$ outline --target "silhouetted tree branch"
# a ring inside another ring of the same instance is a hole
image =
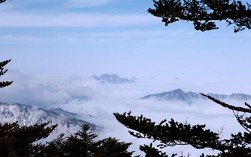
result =
[[[192,22],[196,30],[204,31],[211,30],[220,28],[216,25],[216,21],[226,21],[227,25],[235,25],[234,32],[236,32],[246,29],[244,28],[251,29],[251,8],[250,4],[244,4],[240,1],[230,0],[153,0],[154,4],[154,8],[148,8],[148,12],[157,17],[160,17],[165,24],[167,26],[172,23],[179,21]]]

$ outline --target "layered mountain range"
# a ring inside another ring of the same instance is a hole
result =
[[[13,104],[1,103],[0,101],[0,123],[10,123],[17,122],[20,126],[24,126],[45,123],[50,123],[47,125],[52,125],[57,124],[57,127],[53,133],[57,136],[58,135],[62,133],[66,135],[73,133],[79,130],[81,125],[85,124],[89,125],[91,130],[96,131],[100,129],[98,126],[89,122],[79,119],[76,118],[77,114],[65,111],[63,109],[57,108],[59,109],[54,109],[48,110],[31,106],[15,103],[17,104]],[[86,115],[89,116],[91,115]]]
[[[198,93],[193,92],[189,91],[190,92],[184,92],[184,91],[180,89],[176,89],[171,91],[154,94],[151,94],[146,96],[140,99],[149,99],[153,98],[163,100],[173,101],[177,101],[192,102],[198,100],[206,100],[207,98]],[[231,99],[235,100],[239,100],[244,101],[251,100],[251,96],[246,94],[240,93],[234,93],[230,95],[218,94],[210,93],[206,94],[209,95],[219,100]]]
[[[116,74],[103,74],[99,76],[94,75],[94,76],[91,77],[94,78],[96,80],[101,82],[102,83],[108,83],[115,84],[130,83],[134,83],[134,81],[130,79],[126,78],[123,78]]]

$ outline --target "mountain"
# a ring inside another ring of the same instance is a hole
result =
[[[13,104],[1,103],[0,101],[0,123],[11,123],[16,122],[21,126],[38,124],[45,123],[49,122],[49,125],[52,125],[56,124],[58,125],[53,134],[56,136],[62,133],[66,135],[68,135],[75,132],[79,130],[81,125],[85,124],[89,125],[91,130],[95,131],[99,130],[99,127],[94,124],[88,122],[83,120],[79,119],[76,118],[77,114],[65,111],[62,109],[54,109],[48,110],[40,108],[30,106],[16,103],[17,104]]]
[[[127,78],[122,78],[116,74],[102,74],[101,76],[97,76],[95,75],[91,77],[94,78],[96,80],[101,82],[102,83],[109,83],[114,84],[129,83],[134,83],[134,81]]]
[[[172,90],[172,91],[155,94],[148,95],[140,99],[149,99],[154,98],[163,100],[176,101],[183,101],[191,103],[192,102],[198,100],[206,100],[207,98],[198,93],[192,92],[185,92],[180,89],[175,89],[177,90]],[[251,99],[251,96],[246,94],[239,93],[235,93],[230,95],[218,94],[211,93],[207,94],[219,100],[229,99],[246,101]]]

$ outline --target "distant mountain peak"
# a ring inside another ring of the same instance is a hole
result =
[[[101,82],[102,83],[110,83],[114,84],[129,83],[134,83],[134,81],[130,79],[126,78],[123,78],[116,74],[103,74],[99,76],[94,75],[94,76],[91,77],[94,78],[96,80]]]
[[[189,91],[190,92],[184,92],[184,91],[180,89],[176,89],[171,91],[154,94],[151,94],[146,96],[140,99],[149,99],[153,98],[162,100],[175,101],[182,101],[191,103],[192,102],[198,100],[205,100],[207,99],[203,96],[201,94]],[[230,95],[219,94],[209,93],[207,94],[219,100],[229,99],[236,100],[243,100],[241,101],[251,100],[251,96],[246,94],[240,93],[234,93]]]
[[[181,89],[176,89],[171,92],[178,92],[183,93],[185,92]]]

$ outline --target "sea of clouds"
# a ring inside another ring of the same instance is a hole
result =
[[[99,133],[99,138],[114,137],[126,142],[132,142],[133,144],[130,150],[134,150],[136,155],[141,153],[138,149],[139,145],[150,141],[143,139],[137,139],[129,134],[127,129],[114,118],[113,113],[122,113],[131,111],[133,115],[139,116],[142,114],[156,122],[159,122],[164,119],[170,120],[172,118],[177,121],[185,123],[196,124],[206,124],[208,128],[216,132],[222,132],[221,139],[229,137],[232,132],[245,131],[238,124],[231,111],[220,106],[211,101],[199,101],[188,104],[184,102],[177,102],[163,101],[151,99],[147,100],[139,99],[147,95],[168,91],[180,88],[186,92],[190,91],[197,92],[225,94],[231,94],[234,87],[218,82],[200,82],[197,80],[185,80],[178,78],[167,78],[163,79],[151,78],[136,78],[135,83],[123,84],[115,84],[101,83],[89,77],[72,76],[66,79],[62,78],[51,80],[47,78],[31,76],[15,71],[11,71],[2,79],[7,80],[14,80],[14,83],[10,86],[0,90],[0,101],[10,103],[18,103],[50,109],[55,108],[61,108],[67,111],[73,112],[78,114],[78,118],[91,122],[104,128]],[[167,149],[168,153],[188,154],[189,153],[193,156],[197,156],[206,150],[196,150],[189,146],[179,146]],[[242,106],[245,102],[227,102]],[[210,150],[206,151],[213,154],[218,152]],[[93,115],[87,119],[86,115]]]

